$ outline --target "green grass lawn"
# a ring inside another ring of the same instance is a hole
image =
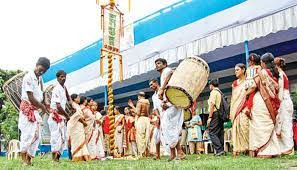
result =
[[[88,162],[72,162],[67,159],[62,159],[60,163],[56,163],[52,162],[50,158],[42,158],[38,157],[33,160],[34,166],[30,166],[28,167],[22,166],[20,160],[8,160],[4,157],[0,157],[0,169],[64,169],[62,170],[71,169],[135,169],[139,170],[146,169],[144,170],[155,169],[198,169],[238,169],[236,170],[245,169],[270,169],[268,170],[277,169],[297,169],[297,155],[292,156],[288,156],[270,159],[266,159],[252,158],[245,156],[241,156],[237,158],[233,158],[229,153],[228,156],[216,157],[212,155],[202,155],[198,157],[197,155],[188,156],[187,160],[181,161],[177,161],[167,162],[168,157],[163,157],[161,161],[156,161],[151,158],[144,159],[135,161],[121,160],[92,161]]]

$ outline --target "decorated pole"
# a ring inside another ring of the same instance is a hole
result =
[[[108,107],[109,125],[109,130],[110,142],[109,140],[110,148],[111,155],[115,156],[115,150],[114,152],[115,146],[115,139],[114,135],[115,129],[114,123],[115,124],[114,108],[113,101],[114,103],[114,98],[112,85],[113,77],[113,56],[110,52],[108,55]]]
[[[119,60],[119,69],[120,75],[119,77],[121,82],[123,79],[122,60],[122,56],[120,53],[120,37],[123,36],[123,14],[115,5],[115,0],[110,0],[108,5],[101,5],[101,28],[103,31],[103,44],[100,53],[100,75],[103,76],[104,74],[104,59],[107,58],[107,63],[108,67],[107,72],[107,77],[108,99],[108,116],[110,121],[109,128],[109,133],[110,137],[109,140],[110,148],[110,152],[111,156],[116,156],[115,147],[115,139],[114,135],[115,129],[114,102],[113,87],[112,88],[113,80],[113,62],[114,58]],[[99,4],[98,0],[97,2],[98,6]]]

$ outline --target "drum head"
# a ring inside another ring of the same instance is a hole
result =
[[[185,109],[190,107],[192,105],[192,101],[190,96],[185,92],[185,90],[178,88],[172,87],[168,87],[168,88],[165,93],[167,98],[169,101],[169,102],[178,107],[185,108]]]
[[[185,109],[184,112],[184,121],[190,121],[192,117],[192,115],[189,109]]]

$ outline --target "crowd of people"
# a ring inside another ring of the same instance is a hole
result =
[[[114,106],[114,132],[110,127],[111,120],[106,110],[98,111],[98,103],[90,98],[73,94],[69,95],[65,86],[66,74],[63,70],[58,71],[56,75],[58,83],[53,90],[50,104],[43,103],[42,80],[41,76],[51,66],[48,58],[39,58],[35,70],[26,74],[23,80],[22,89],[22,99],[19,120],[19,128],[21,132],[21,151],[23,164],[31,164],[31,159],[35,156],[40,140],[40,125],[42,121],[40,113],[49,113],[48,121],[51,137],[50,141],[53,160],[58,162],[62,152],[68,148],[70,157],[73,161],[104,160],[107,156],[122,157],[130,156],[138,158],[154,155],[156,160],[160,159],[161,154],[169,154],[169,161],[186,159],[186,155],[182,147],[182,143],[188,143],[190,150],[190,154],[204,152],[203,144],[202,121],[195,108],[191,110],[192,118],[184,123],[184,110],[173,105],[167,100],[164,92],[173,72],[167,65],[167,60],[160,58],[155,61],[156,69],[160,74],[160,83],[154,79],[149,81],[149,86],[154,92],[152,99],[152,107],[144,92],[138,92],[138,100],[136,104],[129,100],[122,113],[120,107]],[[275,57],[269,52],[261,56],[253,53],[249,58],[248,68],[245,64],[236,64],[235,69],[235,74],[237,78],[232,85],[232,94],[230,108],[230,119],[232,123],[232,135],[233,155],[237,156],[241,153],[259,157],[272,157],[284,154],[290,154],[294,153],[293,144],[292,119],[293,107],[289,91],[289,81],[284,71],[285,63],[284,59]],[[224,122],[221,111],[224,103],[224,96],[219,87],[219,82],[212,79],[209,83],[210,93],[208,101],[208,109],[207,132],[214,147],[216,156],[224,155]],[[115,138],[115,148],[112,154],[110,148],[110,136]],[[74,114],[70,116],[66,111],[66,102],[71,104],[70,110]],[[186,136],[181,132],[187,131]]]
[[[233,156],[237,156],[241,154],[246,154],[254,157],[269,158],[281,155],[294,154],[293,129],[292,130],[293,121],[293,105],[289,91],[289,81],[284,71],[285,67],[285,62],[284,58],[274,57],[270,52],[260,56],[254,53],[249,56],[249,67],[241,63],[235,65],[235,74],[237,78],[232,84],[232,92],[230,110],[230,119],[232,123],[232,134]],[[210,129],[209,127],[210,138],[218,155],[224,155],[224,133],[223,122],[220,118],[220,111],[219,111],[222,94],[218,87],[218,82],[211,80],[210,85],[211,91],[209,101],[209,119]]]

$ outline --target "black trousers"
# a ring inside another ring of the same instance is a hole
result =
[[[209,135],[215,150],[216,150],[216,153],[220,153],[220,152],[224,151],[224,128],[223,123],[224,123],[221,119],[218,112],[214,112],[212,118],[211,122],[210,123]]]
[[[68,146],[68,156],[71,161],[72,159],[71,146]]]

